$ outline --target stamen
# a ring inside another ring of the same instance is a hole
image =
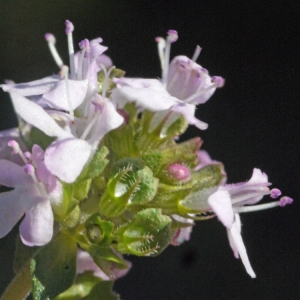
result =
[[[266,191],[257,191],[253,193],[244,193],[240,196],[234,196],[233,200],[232,198],[232,203],[233,205],[240,202],[254,198],[259,197],[260,197],[271,194],[269,190]]]
[[[24,152],[24,155],[30,162],[32,155],[29,151],[25,151],[27,152]]]
[[[166,46],[166,40],[161,37],[156,37],[155,40],[157,42],[158,50],[159,57],[161,65],[161,69],[163,70],[164,66],[164,50]]]
[[[65,79],[66,87],[67,100],[69,109],[70,116],[72,121],[74,121],[74,112],[72,106],[71,100],[70,98],[70,94],[68,78],[68,73],[69,69],[66,65],[62,66],[60,74]]]
[[[12,140],[8,142],[8,146],[12,148],[13,149],[12,153],[15,154],[19,154],[24,163],[26,164],[28,161],[20,148],[19,144],[14,140]]]
[[[214,76],[211,78],[211,82],[217,84],[215,85],[219,88],[223,87],[225,83],[225,79],[219,76]]]
[[[77,75],[77,79],[80,80],[82,79],[83,67],[83,60],[87,52],[88,53],[90,49],[89,40],[87,39],[83,39],[79,44],[80,49],[82,50],[79,58],[78,65]]]
[[[293,200],[293,199],[287,196],[284,196],[280,198],[279,203],[280,206],[283,207],[288,204],[292,204]]]
[[[281,195],[281,191],[279,189],[275,188],[271,190],[271,192],[270,197],[274,199],[280,196]]]
[[[294,201],[290,198],[291,197],[285,196],[281,198],[280,201],[277,201],[269,203],[257,205],[240,207],[234,207],[233,210],[236,213],[252,212],[255,211],[263,210],[276,207],[278,206],[283,207],[288,204],[290,204]]]
[[[223,86],[225,82],[225,80],[221,77],[215,76],[213,77],[212,78],[212,82],[213,84],[208,87],[204,89],[198,89],[198,91],[186,99],[184,101],[187,103],[191,103],[198,97],[204,94],[210,90],[215,88],[219,88]]]
[[[169,165],[166,171],[166,174],[172,179],[179,181],[187,181],[190,177],[190,169],[186,166],[182,164],[174,163],[170,165]]]
[[[66,20],[65,25],[66,26],[65,33],[67,34],[68,44],[69,59],[70,65],[70,71],[71,79],[74,79],[75,77],[75,67],[74,54],[73,37],[72,32],[74,31],[74,27],[73,23],[68,20]]]
[[[162,71],[162,83],[166,88],[167,82],[168,72],[170,56],[171,44],[172,43],[176,41],[177,41],[178,37],[177,31],[173,30],[170,30],[167,32],[168,36],[166,42],[166,44],[164,54],[164,65]]]
[[[36,177],[35,173],[35,169],[33,165],[28,163],[27,163],[24,168],[25,173],[31,176],[32,178],[35,183],[39,183]]]
[[[202,49],[199,45],[197,45],[195,51],[193,55],[192,60],[193,61],[195,62],[199,56]]]
[[[55,46],[56,40],[54,36],[50,33],[46,33],[48,34],[45,34],[45,38],[48,43],[49,48],[52,55],[55,61],[59,68],[62,68],[63,64],[63,62],[59,55]]]
[[[105,75],[104,81],[103,83],[102,94],[102,98],[105,98],[108,85],[109,77],[111,73],[115,68],[115,66],[112,66],[107,72],[107,70],[103,64],[99,64],[103,71]]]

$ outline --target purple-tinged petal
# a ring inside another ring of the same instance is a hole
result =
[[[54,219],[50,201],[42,197],[39,197],[35,199],[36,204],[26,211],[25,216],[20,226],[20,233],[21,239],[24,244],[28,246],[42,246],[46,244],[51,241],[53,235],[53,231]]]
[[[68,135],[49,115],[45,110],[38,105],[22,96],[16,93],[12,93],[10,94],[14,107],[17,114],[28,123],[36,127],[42,131],[49,136],[55,136],[59,137]]]
[[[108,68],[112,66],[112,61],[110,57],[104,54],[103,54],[99,56],[98,57],[96,60],[97,63],[100,67],[100,64],[104,66],[106,68]]]
[[[50,107],[61,110],[69,111],[70,109],[68,101],[67,90],[66,84],[65,80],[59,80],[56,84],[48,93],[43,94],[43,98]],[[68,82],[69,93],[72,109],[72,110],[76,109],[83,101],[85,97],[87,91],[88,85],[88,80],[73,80],[69,79]]]
[[[41,95],[47,92],[52,89],[60,78],[57,74],[52,76],[46,77],[42,79],[37,80],[25,83],[13,84],[3,84],[1,85],[2,89],[6,92],[13,93],[17,93],[23,96],[26,96]]]
[[[8,187],[14,187],[22,185],[31,184],[33,183],[32,178],[25,173],[24,168],[14,163],[7,160],[0,159],[0,184],[1,184]]]
[[[104,273],[95,263],[89,253],[84,251],[80,249],[78,249],[77,256],[77,274],[81,274],[89,271],[93,271],[94,275],[104,280],[111,280],[111,278]]]
[[[87,162],[90,157],[91,153],[91,147],[86,141],[78,139],[72,138],[68,138],[55,141],[48,147],[45,153],[45,162],[46,166],[51,172],[53,174],[63,181],[69,183],[74,182],[81,172],[84,166]]]
[[[268,176],[259,169],[254,167],[253,172],[251,179],[248,182],[248,184],[264,184],[268,183]],[[269,183],[268,185],[270,185]]]
[[[194,95],[198,93],[199,95],[190,103],[197,104],[195,105],[204,103],[211,97],[214,92],[216,88],[208,88],[213,85],[211,78],[208,74],[207,70],[195,62],[185,56],[176,56],[169,65],[168,84],[167,89],[170,94],[175,97],[183,101]]]
[[[97,38],[95,39],[90,41],[90,57],[92,60],[96,59],[101,55],[109,48],[105,46],[103,46],[100,44],[103,40],[101,38]]]
[[[5,192],[0,194],[0,238],[1,238],[8,234],[14,226],[24,214],[24,208],[21,201],[20,200],[20,196],[18,191],[14,190],[15,191]]]
[[[224,226],[229,229],[231,228],[234,221],[234,214],[233,210],[230,196],[228,192],[226,191],[220,190],[216,192],[209,196],[208,201],[209,204],[212,209]]]
[[[235,221],[230,229],[228,229],[228,236],[229,234],[231,240],[237,250],[242,261],[248,274],[253,278],[257,277],[256,276],[252,268],[248,257],[247,252],[240,233],[240,227],[238,223],[236,222]]]

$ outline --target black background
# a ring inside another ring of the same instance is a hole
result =
[[[225,229],[217,219],[198,223],[190,241],[179,247],[169,247],[161,256],[154,258],[129,258],[135,263],[128,276],[118,281],[115,287],[124,300],[203,299],[300,299],[300,287],[298,281],[300,264],[299,193],[299,99],[299,60],[300,6],[298,1],[212,1],[207,0],[191,1],[124,1],[120,0],[100,1],[75,0],[71,1],[10,0],[1,2],[0,13],[0,81],[11,79],[17,82],[24,82],[47,76],[58,72],[43,37],[45,32],[51,32],[57,37],[57,48],[67,64],[67,45],[64,33],[64,21],[69,18],[75,25],[74,39],[77,43],[84,38],[90,39],[101,36],[115,65],[127,71],[127,77],[160,77],[160,70],[154,37],[165,36],[167,29],[177,29],[180,38],[172,47],[171,56],[183,54],[191,57],[197,43],[204,49],[197,61],[210,71],[210,75],[221,75],[226,78],[226,85],[215,94],[206,104],[199,106],[197,113],[199,118],[210,125],[206,132],[190,128],[184,138],[200,135],[204,141],[203,147],[216,159],[224,163],[230,183],[244,181],[250,178],[254,166],[260,168],[269,175],[269,181],[294,199],[294,204],[288,207],[242,215],[243,236],[252,265],[257,275],[257,279],[251,279],[246,273],[241,262],[235,259],[228,244]],[[17,228],[0,242],[0,291],[3,291],[12,276],[13,246]],[[8,96],[0,92],[0,129],[6,129],[17,125]]]

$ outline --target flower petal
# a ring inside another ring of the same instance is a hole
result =
[[[46,149],[45,156],[45,162],[46,166],[50,171],[53,174],[63,181],[69,183],[74,182],[81,172],[84,166],[87,162],[90,157],[91,153],[91,147],[86,141],[74,138],[69,138],[65,139],[61,139],[54,142]]]
[[[231,199],[229,194],[227,191],[219,190],[211,195],[208,199],[208,202],[210,206],[217,216],[219,220],[223,223],[223,225],[229,229],[232,227],[234,220],[234,213],[232,207]]]
[[[153,111],[157,111],[164,110],[168,109],[177,104],[182,102],[176,98],[171,96],[166,90],[160,81],[155,79],[128,78],[120,78],[118,79],[114,79],[114,81],[117,85],[117,89],[114,89],[112,93],[112,99],[117,103],[123,106],[128,102],[134,102],[138,105],[136,106]]]
[[[21,239],[24,244],[28,246],[41,246],[46,244],[51,241],[53,235],[53,231],[54,219],[50,201],[46,198],[41,197],[37,197],[35,200],[36,204],[26,211],[25,216],[20,226],[20,233]]]
[[[55,87],[48,92],[43,94],[43,98],[50,107],[61,110],[70,111],[70,107],[68,102],[67,89],[65,80],[61,80],[56,83]],[[69,78],[68,82],[69,94],[71,105],[72,110],[75,110],[83,101],[87,92],[88,84],[88,80],[70,80]]]
[[[240,233],[240,227],[238,223],[239,222],[234,222],[231,228],[232,229],[228,229],[228,234],[234,245],[234,248],[237,249],[238,252],[244,265],[247,272],[252,278],[255,278],[256,276],[252,268],[248,257],[247,252]]]
[[[32,178],[25,173],[24,168],[14,163],[7,160],[1,159],[0,160],[0,184],[1,184],[8,187],[15,187],[21,185],[32,184]]]
[[[68,135],[51,117],[45,110],[35,103],[20,95],[16,93],[12,93],[10,94],[14,107],[17,114],[28,123],[36,127],[42,131],[49,136],[55,136],[59,137]]]
[[[24,214],[24,208],[21,201],[20,200],[20,195],[18,191],[14,190],[14,191],[5,192],[0,194],[0,238],[1,238],[8,234],[14,226]]]
[[[41,79],[25,83],[14,84],[8,83],[10,84],[3,84],[1,85],[2,89],[6,92],[13,93],[17,93],[23,96],[26,96],[41,95],[47,92],[53,88],[56,83],[61,78],[57,75],[53,75],[53,76],[46,77]]]

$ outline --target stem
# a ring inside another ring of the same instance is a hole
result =
[[[30,271],[29,266],[27,267],[22,269],[14,278],[6,289],[4,293],[1,297],[0,300],[21,300],[26,299],[31,290],[32,286]]]

